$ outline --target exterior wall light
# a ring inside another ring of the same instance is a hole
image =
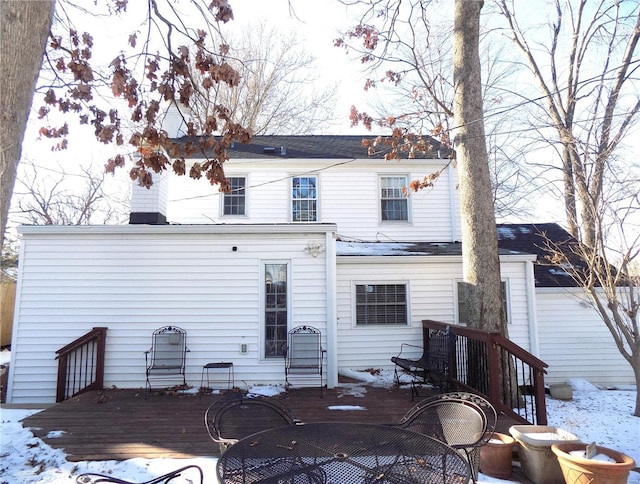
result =
[[[314,242],[308,242],[306,248],[305,246],[304,252],[312,256],[313,257],[317,257],[322,253],[323,253],[325,249],[324,245],[321,244],[317,242],[313,241]]]

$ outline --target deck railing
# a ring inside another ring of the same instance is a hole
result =
[[[103,389],[106,334],[108,327],[95,327],[89,332],[57,351],[58,367],[56,402],[60,402],[84,392],[92,390],[99,390]]]
[[[450,331],[456,335],[455,347],[450,364],[449,374],[454,387],[475,392],[485,396],[498,411],[524,424],[547,425],[545,397],[544,376],[548,365],[524,349],[499,334],[457,325],[449,325],[436,321],[424,320],[425,335],[429,332],[425,329],[444,329],[448,326]]]

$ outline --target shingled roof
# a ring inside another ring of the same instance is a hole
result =
[[[578,242],[566,230],[556,223],[541,223],[537,224],[497,224],[498,240],[499,248],[520,252],[524,252],[537,255],[537,260],[534,265],[534,274],[536,287],[577,287],[578,285],[570,275],[559,266],[551,264],[546,258],[548,254],[546,248],[549,242],[558,246],[569,249],[569,245]],[[577,259],[569,254],[570,260]]]
[[[578,285],[568,273],[560,267],[549,262],[546,257],[548,253],[546,249],[548,242],[569,249],[569,244],[577,243],[575,239],[559,225],[554,223],[542,223],[538,224],[498,224],[497,228],[499,251],[500,255],[525,254],[532,254],[538,256],[534,266],[535,287],[577,287]],[[391,243],[369,242],[358,242],[342,240],[338,240],[336,249],[338,256],[412,256],[462,256],[462,248],[459,242],[436,243],[432,242],[395,242]],[[579,264],[576,258],[569,253],[569,258]]]
[[[229,151],[229,158],[234,159],[271,159],[276,158],[299,159],[364,159],[368,158],[383,159],[385,154],[389,152],[390,148],[386,146],[377,147],[375,156],[369,156],[368,149],[362,146],[362,139],[374,139],[377,135],[316,135],[282,136],[274,135],[272,136],[254,136],[250,143],[234,143]],[[434,138],[430,138],[432,149],[426,153],[417,153],[415,158],[422,159],[432,159],[449,158],[453,153],[451,149],[444,146]],[[197,145],[199,138],[195,137],[184,137],[173,140],[183,144],[191,142]],[[202,154],[197,152],[186,157],[188,158],[201,158]],[[400,157],[407,158],[407,153],[400,153]]]

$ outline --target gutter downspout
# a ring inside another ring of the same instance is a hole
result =
[[[326,351],[327,388],[331,389],[337,386],[338,382],[338,353],[337,330],[336,301],[336,235],[333,231],[325,233],[325,253],[326,275],[326,301],[327,353]]]
[[[536,307],[537,305],[535,287],[535,281],[533,261],[527,261],[525,264],[525,279],[527,299],[527,309],[529,336],[530,353],[539,358],[540,358],[539,344],[539,336],[537,318],[537,312]]]

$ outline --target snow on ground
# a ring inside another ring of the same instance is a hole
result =
[[[206,484],[218,484],[215,474],[216,458],[172,459],[143,459],[139,458],[122,461],[67,462],[63,451],[53,449],[21,426],[20,420],[41,410],[9,409],[3,407],[0,411],[0,484],[74,484],[76,475],[88,471],[106,474],[141,482],[189,464],[199,465],[204,471]],[[631,456],[640,466],[640,418],[632,416],[636,390],[601,390],[582,380],[572,380],[573,396],[572,401],[547,400],[549,425],[570,431],[586,442],[594,441],[601,445],[619,450]],[[345,385],[345,390],[351,394],[364,394],[367,388],[363,385],[388,385],[391,381],[392,372],[382,372],[375,374],[360,372],[345,372],[344,375],[364,382]],[[278,387],[260,386],[249,389],[251,393],[272,396],[282,390]],[[489,477],[481,474],[478,482],[486,484],[507,483],[514,482]],[[176,484],[193,482],[194,474],[185,474],[184,480],[174,480]],[[640,483],[639,475],[632,473],[628,483]],[[333,406],[334,411],[344,410],[344,406]]]

